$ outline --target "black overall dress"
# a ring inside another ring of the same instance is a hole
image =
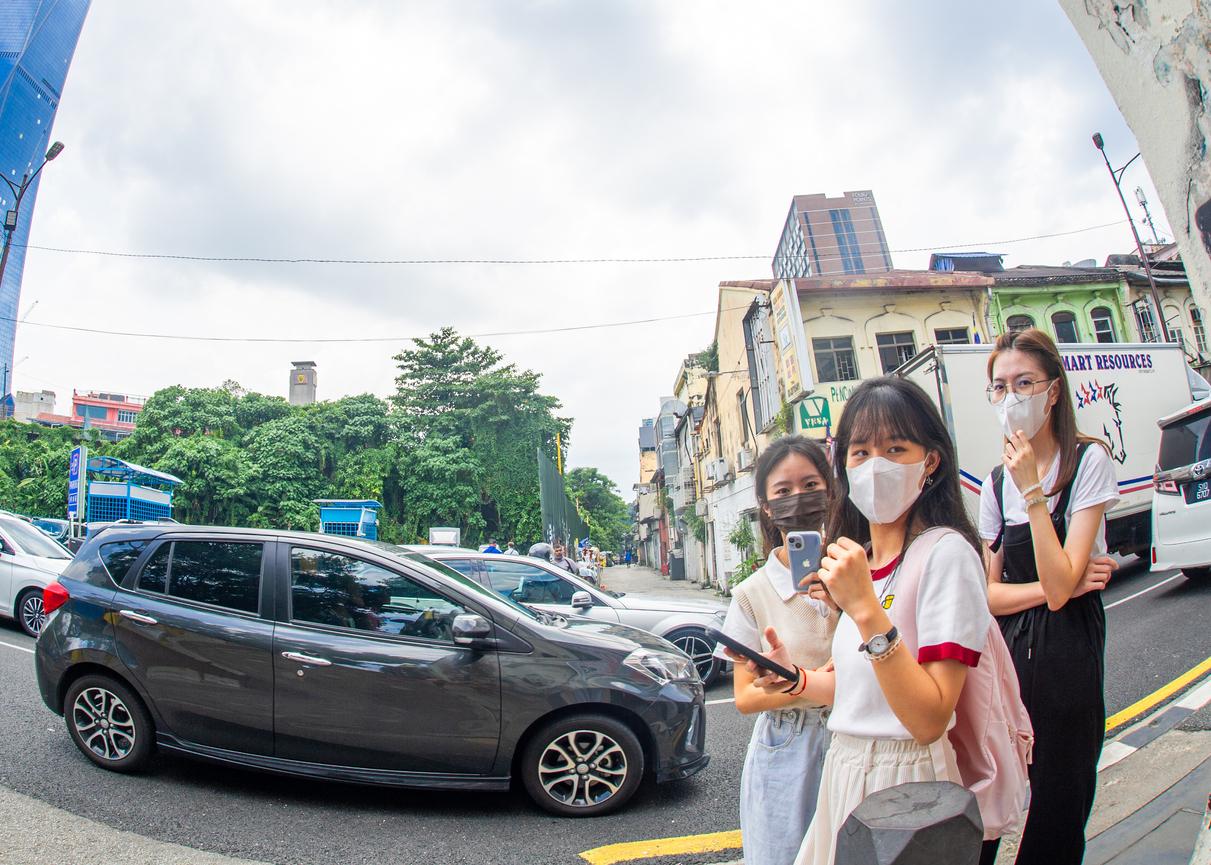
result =
[[[1016,861],[1017,865],[1080,865],[1085,851],[1084,830],[1092,808],[1105,729],[1104,674],[1105,616],[1100,591],[1070,599],[1060,610],[1052,612],[1045,604],[997,618],[1014,662],[1023,698],[1034,728],[1033,762],[1030,766],[1031,802]],[[1038,582],[1030,524],[1005,525],[1002,481],[1004,470],[999,466],[990,477],[1002,518],[1002,535],[992,546],[993,551],[1004,545],[1003,583]],[[1074,480],[1061,491],[1051,518],[1061,545],[1065,542],[1067,529],[1066,515]],[[1078,444],[1077,471],[1089,446]]]

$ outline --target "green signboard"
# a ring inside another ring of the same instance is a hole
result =
[[[832,423],[829,402],[824,396],[808,396],[799,404],[799,414],[800,426],[802,430],[819,429],[829,429]]]

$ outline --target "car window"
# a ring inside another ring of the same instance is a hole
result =
[[[536,566],[512,562],[492,563],[485,562],[493,589],[506,596],[523,603],[569,604],[573,595],[578,589],[574,584]]]
[[[291,551],[291,581],[292,619],[296,621],[352,628],[365,631],[453,642],[452,626],[455,616],[467,612],[464,608],[408,577],[367,562],[331,552],[295,547]]]
[[[170,596],[256,614],[259,609],[259,601],[263,545],[259,543],[199,541],[178,541],[173,543],[169,573],[168,592]]]
[[[9,539],[24,553],[33,556],[55,559],[70,559],[71,555],[65,548],[30,523],[10,518],[2,518],[0,524]]]
[[[1160,470],[1167,471],[1182,468],[1211,458],[1211,411],[1204,411],[1168,425],[1162,430],[1160,450],[1158,460]]]
[[[468,559],[441,559],[442,563],[471,579],[476,579],[474,562]]]
[[[138,557],[147,546],[147,542],[142,540],[134,540],[103,544],[100,548],[100,554],[103,564],[111,579],[116,583],[121,583]]]
[[[164,594],[167,590],[168,566],[171,553],[172,543],[165,543],[156,550],[145,564],[138,578],[137,588],[143,591]]]

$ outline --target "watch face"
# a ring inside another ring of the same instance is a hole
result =
[[[889,646],[889,641],[885,635],[879,634],[871,638],[868,645],[868,650],[870,654],[876,655],[880,655],[886,652]]]

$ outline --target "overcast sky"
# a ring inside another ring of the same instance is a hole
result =
[[[31,245],[194,255],[330,258],[541,258],[772,255],[792,195],[873,188],[893,251],[983,242],[1013,265],[1098,259],[1132,245],[1127,225],[1023,244],[997,241],[1111,223],[1124,215],[1089,135],[1099,129],[1117,166],[1136,152],[1136,145],[1087,53],[1054,0],[1006,2],[831,3],[581,0],[562,2],[393,2],[294,0],[93,0],[53,130],[68,149],[45,173],[32,226]],[[69,411],[72,388],[147,394],[167,385],[215,386],[230,378],[250,389],[285,396],[291,360],[317,362],[320,399],[392,391],[398,342],[327,345],[182,342],[74,334],[37,325],[72,324],[113,330],[235,337],[408,337],[451,325],[468,334],[713,312],[719,280],[769,277],[769,260],[690,264],[366,266],[184,262],[111,258],[29,250],[20,312],[37,303],[17,337],[15,387],[58,391],[60,412]],[[671,389],[680,358],[711,342],[713,313],[673,321],[576,333],[486,338],[518,365],[538,371],[574,422],[569,465],[598,465],[630,496],[637,474],[636,427]],[[897,267],[925,267],[929,252],[893,252]],[[1141,161],[1123,181],[1156,197]]]

